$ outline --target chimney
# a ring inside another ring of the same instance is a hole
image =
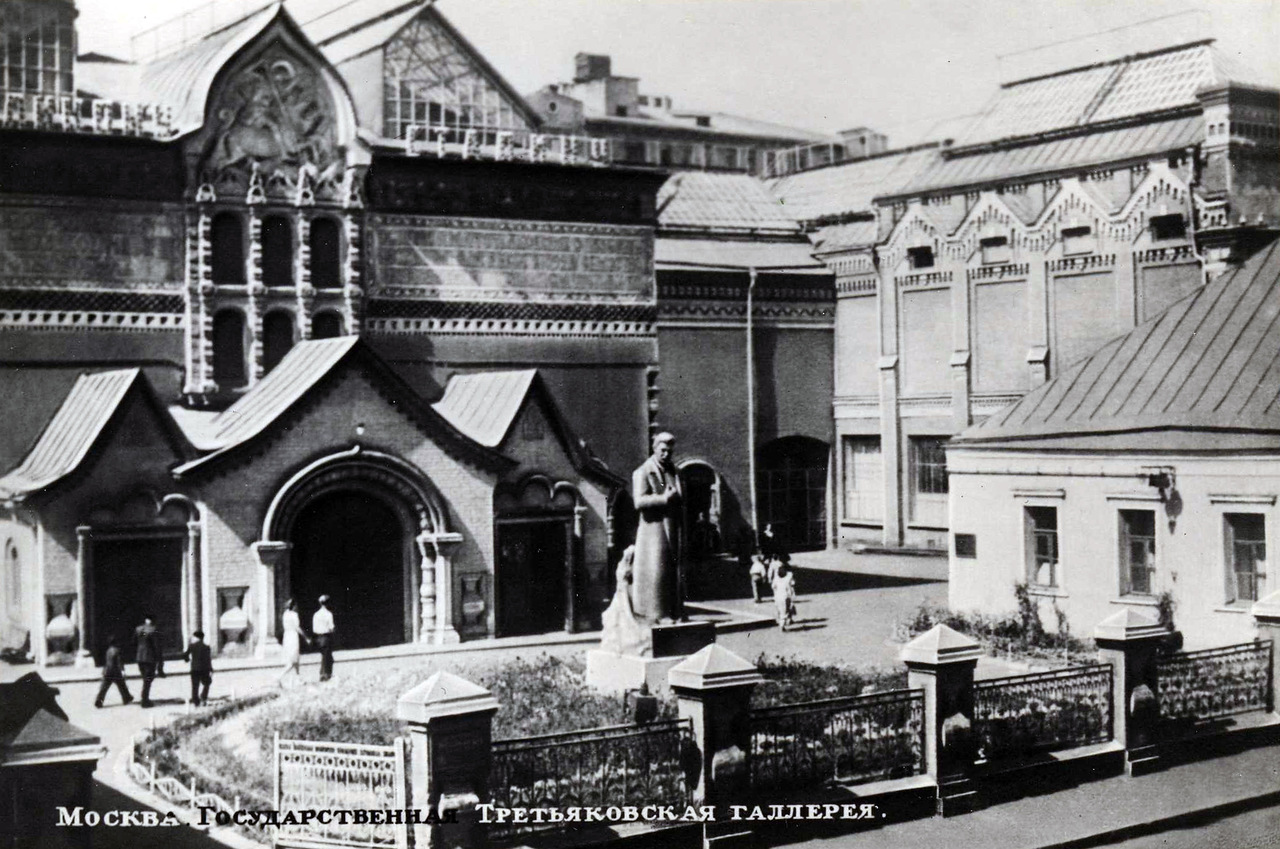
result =
[[[886,135],[865,127],[858,127],[838,132],[845,150],[845,159],[861,159],[881,153],[888,149],[888,140]]]
[[[575,73],[574,82],[580,83],[603,79],[611,77],[611,60],[609,56],[584,53],[581,52],[575,55]]]

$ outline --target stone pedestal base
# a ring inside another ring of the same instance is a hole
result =
[[[428,641],[436,645],[455,644],[462,642],[459,632],[452,626],[447,626],[443,628],[435,630]]]
[[[667,677],[669,670],[683,660],[685,656],[673,656],[658,658],[623,655],[597,649],[587,651],[586,681],[589,686],[607,692],[620,694],[627,690],[639,690],[643,684],[653,694],[669,692]]]
[[[687,656],[693,654],[716,641],[715,625],[711,622],[683,622],[652,625],[650,630],[654,657]]]
[[[97,664],[91,653],[87,650],[82,650],[77,653],[74,664],[76,668],[95,668]]]

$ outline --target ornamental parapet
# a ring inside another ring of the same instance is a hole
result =
[[[154,103],[129,103],[98,98],[46,95],[5,91],[0,102],[0,128],[11,129],[121,136],[165,140],[173,138],[179,133],[173,125],[173,113],[171,107]]]

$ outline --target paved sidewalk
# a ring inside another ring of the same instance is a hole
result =
[[[807,841],[803,846],[854,849],[1072,849],[1108,845],[1142,834],[1191,825],[1240,811],[1280,804],[1280,746],[1268,746],[1173,767],[1138,778],[1116,777],[1091,782],[1049,794],[1024,798],[961,816],[915,820],[865,832]],[[785,838],[773,845],[787,845]]]

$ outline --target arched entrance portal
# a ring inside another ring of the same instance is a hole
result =
[[[313,498],[298,512],[288,541],[293,544],[288,594],[298,602],[301,611],[314,611],[319,595],[328,593],[340,630],[342,648],[360,648],[405,642],[412,638],[411,610],[406,603],[406,589],[412,573],[410,536],[401,515],[381,498],[363,489],[336,490]]]
[[[265,514],[262,541],[254,544],[264,569],[264,592],[260,597],[263,620],[277,627],[287,598],[294,597],[306,628],[322,594],[331,595],[340,648],[359,648],[410,641],[451,642],[459,638],[454,626],[452,550],[463,538],[449,531],[443,499],[418,468],[395,456],[357,447],[319,459],[297,473],[281,487]],[[271,644],[279,631],[269,631],[264,642]]]
[[[722,550],[722,536],[720,530],[720,478],[712,467],[702,461],[688,461],[680,465],[679,472],[684,499],[684,525],[688,556],[693,561],[706,559]]]
[[[788,551],[821,549],[825,547],[828,445],[820,440],[801,436],[791,436],[775,440],[761,447],[757,453],[758,522],[760,531],[771,524],[775,543]]]

